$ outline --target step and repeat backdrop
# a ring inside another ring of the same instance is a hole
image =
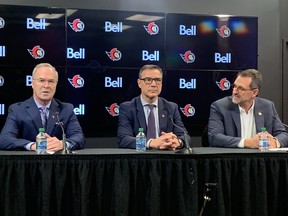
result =
[[[55,66],[59,74],[59,80],[55,97],[63,101],[70,102],[75,106],[74,110],[87,137],[115,137],[116,135],[120,103],[131,99],[140,94],[137,82],[139,69],[145,64],[158,64],[163,70],[164,74],[162,96],[169,100],[177,103],[184,123],[191,136],[200,136],[208,121],[210,105],[213,101],[231,94],[231,86],[238,71],[250,68],[257,68],[257,43],[258,21],[257,17],[222,15],[206,15],[120,11],[83,9],[55,8],[23,6],[0,5],[0,130],[4,124],[10,104],[27,99],[32,95],[31,80],[31,74],[35,65],[42,62],[47,62]]]

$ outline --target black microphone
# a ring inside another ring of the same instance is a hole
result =
[[[284,123],[280,120],[278,116],[274,115],[273,116],[274,120],[275,119],[280,123],[287,128],[288,128],[288,125]]]
[[[57,120],[56,125],[60,126],[60,127],[62,131],[62,136],[63,150],[57,152],[57,153],[64,154],[68,154],[69,152],[67,148],[66,140],[66,136],[63,126],[63,122],[60,122],[59,116],[59,112],[55,112],[55,114],[51,116],[53,117],[51,118],[55,118],[55,115]]]
[[[184,136],[184,148],[177,151],[174,153],[189,154],[193,154],[195,153],[193,149],[190,147],[189,142],[188,136],[189,136],[184,129],[174,123],[173,118],[170,114],[169,117],[173,125],[178,128],[183,132]]]

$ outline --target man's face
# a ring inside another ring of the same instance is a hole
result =
[[[161,93],[162,87],[162,76],[161,72],[157,69],[147,69],[141,72],[141,78],[136,81],[138,81],[138,85],[141,90],[141,93],[145,100],[148,101],[155,101],[160,93]]]
[[[39,68],[38,68],[37,72],[34,75],[32,83],[33,95],[36,100],[40,103],[44,105],[46,105],[53,97],[55,93],[57,85],[58,80],[55,70],[54,72],[51,68],[44,66]]]
[[[257,95],[259,91],[259,89],[250,89],[250,85],[252,80],[252,78],[248,77],[239,77],[241,76],[237,77],[233,85],[232,98],[233,103],[238,104],[243,108],[250,108],[250,107],[252,104],[254,99]]]

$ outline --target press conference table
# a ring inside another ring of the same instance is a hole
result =
[[[33,152],[21,151],[0,151],[0,215],[54,215],[98,215],[102,216],[111,215],[153,215],[168,215],[179,216],[198,215],[203,205],[203,195],[205,183],[217,183],[217,186],[212,188],[209,194],[211,201],[207,202],[203,215],[243,215],[247,216],[288,215],[288,152],[272,152],[262,153],[258,150],[214,148],[194,148],[195,154],[177,154],[173,151],[150,150],[144,153],[138,153],[130,149],[106,149],[87,149],[74,152],[68,155],[37,155]]]

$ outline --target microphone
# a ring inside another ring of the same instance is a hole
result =
[[[275,119],[280,123],[287,128],[288,128],[288,125],[284,123],[280,120],[278,116],[274,115],[273,116],[274,120]]]
[[[62,136],[63,150],[58,151],[58,153],[63,154],[69,154],[69,152],[67,148],[66,140],[66,136],[63,126],[63,122],[60,122],[59,116],[59,112],[55,112],[55,114],[51,116],[53,117],[51,118],[55,118],[55,115],[57,120],[56,125],[60,126],[60,127],[62,131]]]
[[[193,154],[195,153],[193,149],[191,148],[189,144],[189,140],[187,136],[189,136],[184,129],[174,123],[173,118],[170,114],[169,117],[173,125],[182,131],[184,135],[184,148],[177,151],[174,153],[189,154]]]

